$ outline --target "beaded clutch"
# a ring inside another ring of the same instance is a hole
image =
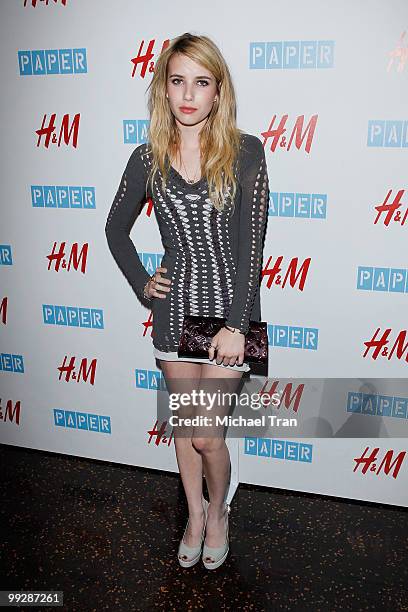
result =
[[[224,325],[227,319],[216,317],[209,317],[189,315],[184,315],[183,326],[178,348],[178,357],[208,358],[208,352],[213,337]],[[244,362],[264,364],[268,364],[268,349],[267,322],[249,321],[249,329],[245,337]],[[217,351],[215,348],[215,358]]]

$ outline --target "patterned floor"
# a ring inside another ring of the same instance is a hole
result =
[[[190,569],[179,568],[176,552],[186,521],[186,507],[179,475],[9,446],[0,445],[1,470],[0,489],[3,502],[0,506],[1,589],[31,590],[43,589],[64,591],[64,610],[83,612],[94,610],[137,611],[151,610],[180,611],[197,610],[272,611],[279,610],[325,612],[364,610],[399,612],[408,611],[408,511],[399,508],[252,486],[240,485],[231,505],[230,524],[231,552],[223,567],[209,572],[200,563]]]

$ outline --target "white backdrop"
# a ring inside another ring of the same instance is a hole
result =
[[[408,282],[406,244],[408,125],[408,10],[406,1],[313,2],[206,2],[205,9],[180,2],[96,2],[25,0],[1,3],[2,124],[1,321],[1,403],[0,442],[177,472],[171,428],[155,420],[157,391],[162,376],[152,352],[150,312],[139,303],[109,252],[104,233],[106,218],[127,161],[134,147],[143,141],[147,123],[146,90],[164,42],[186,31],[208,35],[217,43],[229,64],[237,94],[239,127],[260,137],[265,147],[271,192],[261,297],[262,319],[268,322],[270,338],[268,382],[318,377],[319,401],[301,403],[302,416],[316,419],[309,439],[291,439],[266,432],[262,439],[229,440],[236,481],[408,506],[407,407],[408,402],[407,311]],[[159,265],[162,247],[153,211],[147,203],[130,234],[147,269]],[[330,420],[329,435],[343,435],[347,424],[364,428],[364,437],[322,438],[321,424]],[[376,336],[389,335],[377,357],[365,344]],[[375,209],[387,200],[401,205],[389,215]],[[303,264],[305,275],[291,283],[287,271],[299,272]],[[55,122],[49,141],[37,132]],[[324,379],[344,379],[339,389]],[[371,456],[365,471],[358,457]],[[67,139],[58,140],[65,120]],[[281,121],[285,131],[272,138]],[[135,59],[149,52],[145,65]],[[80,265],[75,265],[76,245]]]

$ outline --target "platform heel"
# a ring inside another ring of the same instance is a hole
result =
[[[208,507],[209,503],[203,496],[202,500],[204,512],[204,521],[203,530],[201,536],[201,540],[199,545],[195,547],[191,547],[186,545],[184,541],[184,537],[186,533],[188,525],[188,521],[184,531],[183,537],[180,542],[178,552],[178,560],[180,565],[184,568],[188,568],[194,566],[200,559],[201,551],[205,535],[205,531],[207,519]]]
[[[203,547],[202,560],[204,565],[206,569],[215,569],[221,566],[227,557],[229,550],[229,521],[228,519],[230,511],[230,507],[229,504],[225,503],[226,533],[226,540],[224,545],[220,547],[209,547],[204,543]],[[210,558],[214,561],[209,561]]]

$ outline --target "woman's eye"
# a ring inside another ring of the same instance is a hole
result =
[[[172,84],[177,85],[181,80],[182,79],[176,78],[175,78],[171,80]],[[199,83],[203,83],[205,87],[209,85],[209,82],[205,80],[200,80],[196,82]]]

